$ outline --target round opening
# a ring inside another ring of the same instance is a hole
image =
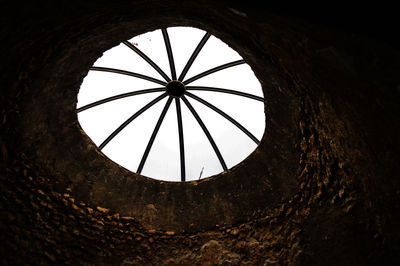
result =
[[[169,82],[166,87],[166,92],[167,90],[168,95],[175,97],[179,97],[183,96],[185,91],[185,87],[183,83],[179,81],[175,80]]]
[[[79,122],[82,128],[104,154],[113,161],[133,172],[156,179],[171,181],[186,181],[199,180],[228,170],[246,159],[258,146],[265,130],[264,96],[260,83],[249,66],[239,54],[219,39],[200,29],[189,27],[173,27],[161,29],[136,36],[107,51],[94,63],[79,89],[77,110]]]

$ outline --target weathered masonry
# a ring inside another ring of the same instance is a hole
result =
[[[290,12],[250,5],[249,1],[173,1],[169,0],[133,1],[72,1],[41,3],[19,1],[2,9],[1,94],[0,253],[0,264],[5,265],[25,264],[142,265],[334,265],[394,265],[399,264],[400,131],[400,58],[399,45],[391,36],[395,33],[390,14],[378,22],[370,18],[381,10],[377,7],[352,16],[349,9],[336,8],[337,16],[329,16],[322,9],[313,13],[306,8],[292,8]],[[150,179],[128,171],[106,158],[79,127],[76,110],[77,94],[81,83],[96,59],[105,51],[137,34],[171,26],[191,26],[205,29],[228,44],[242,55],[262,84],[265,97],[266,132],[255,152],[239,165],[215,177],[198,181],[174,183]]]

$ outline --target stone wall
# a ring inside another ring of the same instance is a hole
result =
[[[242,2],[208,1],[113,1],[62,1],[55,3],[22,3],[9,7],[4,17],[1,76],[3,84],[1,98],[1,143],[0,259],[2,264],[100,264],[261,265],[277,264],[284,265],[394,265],[399,263],[399,148],[400,53],[392,43],[381,42],[360,32],[354,34],[310,20],[297,18],[281,12],[246,5]],[[79,127],[75,110],[77,91],[90,66],[105,50],[139,33],[173,25],[196,26],[207,30],[236,49],[253,69],[263,86],[267,119],[266,133],[256,151],[242,163],[225,173],[199,182],[175,183],[161,182],[131,173],[104,157]]]

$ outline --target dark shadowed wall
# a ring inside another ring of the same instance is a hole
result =
[[[196,265],[271,265],[394,265],[399,263],[399,174],[400,54],[398,43],[391,33],[394,29],[393,17],[379,8],[367,7],[361,12],[352,14],[352,9],[332,8],[329,12],[319,7],[312,13],[307,7],[269,8],[242,1],[151,1],[68,1],[32,3],[28,2],[9,6],[2,11],[1,77],[2,83],[1,110],[0,241],[0,260],[2,264],[110,264],[141,265],[145,264]],[[266,132],[258,149],[243,162],[225,173],[198,182],[174,183],[157,181],[130,172],[107,159],[79,127],[75,110],[79,87],[89,68],[104,51],[135,35],[159,28],[173,26],[194,26],[208,31],[236,49],[251,67],[262,84],[265,97]],[[385,13],[387,18],[377,21],[373,15]]]

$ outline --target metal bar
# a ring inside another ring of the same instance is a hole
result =
[[[123,41],[123,43],[135,52],[141,57],[157,71],[167,82],[171,81],[171,79],[164,73],[160,67],[156,64],[146,55],[135,46],[127,41]]]
[[[184,182],[185,180],[185,163],[184,144],[183,130],[182,119],[181,108],[180,104],[180,100],[179,98],[175,98],[176,107],[177,115],[178,126],[179,136],[180,156],[181,176],[181,181]]]
[[[164,40],[168,56],[170,68],[171,72],[172,80],[176,80],[177,79],[176,72],[173,55],[171,46],[170,41],[168,34],[167,29],[163,28],[162,31],[162,33]]]
[[[138,95],[155,92],[160,92],[165,91],[165,87],[161,88],[156,88],[141,90],[135,91],[117,95],[100,100],[86,105],[79,108],[77,110],[78,113],[82,111],[86,110],[99,105],[112,101],[128,97]]]
[[[221,65],[206,71],[199,74],[185,81],[182,82],[186,85],[196,80],[211,74],[228,68],[242,64],[246,63],[245,62],[244,60],[238,60],[225,64]]]
[[[182,96],[181,98],[192,113],[203,130],[213,148],[223,168],[223,170],[227,170],[227,167],[220,152],[211,135],[199,116],[193,107],[190,103],[185,97],[186,96]]]
[[[157,134],[165,116],[172,101],[173,97],[170,96],[165,105],[163,110],[157,123],[150,139],[147,146],[140,163],[138,169],[137,168],[137,173],[140,174],[143,168],[147,158],[152,146]]]
[[[183,81],[183,80],[187,73],[189,69],[193,63],[197,56],[200,52],[209,38],[210,38],[211,34],[207,33],[203,36],[203,37],[198,45],[191,56],[183,70],[178,79],[179,81]]]
[[[100,67],[90,67],[90,70],[99,71],[109,72],[114,73],[126,75],[131,76],[142,79],[150,81],[164,86],[168,83],[165,82],[148,76],[136,73],[123,70],[116,69],[112,68]]]
[[[244,127],[238,122],[227,114],[221,110],[205,100],[189,92],[186,92],[185,94],[194,99],[205,105],[219,114],[228,120],[241,130],[243,132],[258,145],[260,142],[259,140]]]
[[[143,107],[129,118],[122,124],[99,146],[100,150],[104,148],[116,135],[120,132],[130,123],[145,111],[162,99],[168,95],[165,93],[164,93],[153,100]]]
[[[195,86],[185,86],[186,90],[190,90],[207,91],[211,91],[225,93],[242,96],[263,102],[264,102],[264,99],[261,97],[254,95],[238,91],[220,88],[211,87]]]

